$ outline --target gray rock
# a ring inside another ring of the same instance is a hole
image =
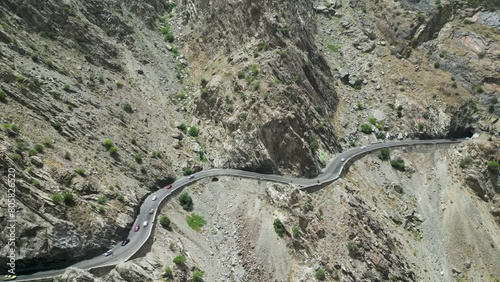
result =
[[[43,161],[39,158],[41,157],[36,156],[32,156],[30,159],[31,163],[38,167],[43,167]]]

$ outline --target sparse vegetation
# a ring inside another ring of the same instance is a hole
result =
[[[197,214],[193,213],[194,214],[188,215],[186,217],[186,221],[189,227],[190,226],[193,230],[197,231],[201,231],[201,230],[206,223],[206,222],[203,217]]]
[[[273,223],[274,229],[277,234],[281,237],[282,236],[285,234],[286,230],[284,226],[280,220],[281,219],[276,218]]]
[[[184,210],[189,211],[191,211],[193,208],[193,201],[191,197],[187,192],[182,192],[178,199],[180,203]]]
[[[183,169],[183,174],[184,176],[191,175],[193,173],[191,169],[192,168],[186,167],[184,168]]]
[[[405,171],[405,164],[403,160],[394,160],[390,162],[392,167],[396,169],[401,171]]]
[[[85,176],[85,169],[80,167],[76,169],[75,168],[75,172],[80,175],[83,176]]]
[[[425,125],[425,123],[424,122],[420,122],[416,125],[418,126],[418,130],[421,131],[424,129]]]
[[[361,131],[366,134],[368,134],[372,133],[372,128],[370,124],[365,123],[361,125]]]
[[[295,226],[293,227],[292,228],[292,234],[294,238],[297,238],[299,234],[300,230],[299,227]]]
[[[7,103],[7,97],[6,93],[2,90],[0,88],[0,102],[5,103]]]
[[[489,161],[488,163],[487,161],[487,166],[489,171],[496,173],[498,173],[500,170],[500,163],[496,161]]]
[[[326,47],[328,47],[328,49],[334,52],[340,52],[340,48],[341,49],[339,45],[331,44],[330,44]]]
[[[465,168],[469,167],[472,163],[473,162],[473,158],[471,156],[467,156],[461,160],[460,163],[460,167],[464,169]]]
[[[97,200],[98,204],[102,204],[101,205],[105,204],[108,200],[106,196],[100,196]]]
[[[64,199],[62,195],[58,193],[54,193],[56,194],[52,194],[51,197],[52,201],[56,203],[60,203],[63,202]]]
[[[476,85],[475,89],[474,87],[475,92],[479,93],[483,93],[484,91],[481,85]]]
[[[64,192],[62,196],[63,196],[63,200],[66,205],[70,205],[74,203],[74,197],[72,193],[70,192]]]
[[[165,268],[164,275],[165,277],[169,278],[173,278],[173,273],[172,269],[168,266]]]
[[[390,156],[390,152],[388,148],[385,148],[381,149],[379,154],[378,155],[379,159],[384,160],[382,161],[389,160]]]
[[[320,281],[324,281],[326,279],[325,270],[323,268],[319,268],[315,273],[315,277]]]
[[[361,79],[356,79],[353,85],[353,88],[357,90],[360,90],[361,89],[363,84],[363,80]]]
[[[165,24],[161,29],[160,31],[163,36],[164,36],[164,40],[171,43],[174,42],[175,38],[172,32],[171,32],[169,24]]]
[[[193,281],[196,282],[202,281],[203,279],[204,272],[200,270],[197,269],[193,271]]]
[[[127,102],[128,103],[123,104],[123,108],[125,112],[126,111],[128,113],[133,113],[133,110],[131,104]]]
[[[357,253],[359,249],[358,245],[354,242],[353,241],[349,241],[347,245],[347,248],[350,254],[355,254]]]
[[[319,148],[319,144],[317,140],[315,139],[313,139],[310,144],[310,149],[311,147],[312,152],[316,152]]]
[[[143,162],[142,158],[142,154],[138,153],[137,152],[134,156],[135,161],[139,164],[141,164]]]
[[[190,126],[189,131],[189,135],[193,137],[197,137],[199,133],[197,128],[194,126]]]
[[[434,68],[437,69],[441,68],[440,67],[440,62],[435,62],[434,64]]]
[[[180,265],[180,266],[184,265],[186,261],[186,257],[182,256],[183,255],[180,255],[176,256],[173,260],[173,261],[176,265]]]
[[[160,224],[163,228],[168,229],[170,228],[170,224],[171,222],[169,218],[167,216],[163,215],[160,219]]]

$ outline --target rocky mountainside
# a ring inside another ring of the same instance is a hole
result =
[[[498,1],[440,1],[344,0],[275,2],[267,0],[219,1],[121,1],[1,0],[0,6],[0,166],[5,172],[10,166],[16,170],[18,197],[18,269],[49,267],[97,255],[126,234],[145,195],[183,175],[209,167],[236,168],[260,172],[312,177],[338,152],[346,148],[385,139],[465,137],[483,131],[487,136],[482,147],[467,147],[473,164],[463,177],[467,187],[498,210],[498,180],[485,167],[486,161],[499,161],[493,142],[499,138],[499,46],[500,14]],[[392,250],[386,265],[372,274],[379,279],[391,274],[401,277],[429,277],[430,281],[440,281],[435,268],[413,268],[411,253]],[[355,226],[374,206],[368,195],[358,195],[349,199],[350,216],[336,214],[354,228],[348,238],[337,238],[342,249],[349,240],[358,244],[367,239],[362,226]],[[314,233],[307,244],[286,239],[288,251],[298,244],[309,254],[320,254],[323,248],[330,259],[334,253]],[[308,282],[307,270],[314,265],[296,257],[284,259],[297,265],[297,275]],[[353,184],[376,176],[371,170],[360,178],[351,175]],[[364,248],[362,252],[385,257],[386,250]],[[388,236],[376,242],[380,246],[398,245]],[[366,258],[359,261],[357,254],[352,257],[366,267],[375,261]],[[444,272],[455,255],[439,262]],[[380,222],[388,231],[395,228],[385,217]],[[485,208],[479,218],[499,216]],[[316,219],[305,217],[300,225],[305,228]],[[5,238],[0,238],[2,254],[7,252]],[[273,201],[270,207],[284,207],[288,204]],[[349,270],[351,279],[361,279],[355,271]],[[257,281],[262,270],[248,275]],[[430,248],[424,239],[419,248]],[[4,193],[0,206],[7,207]],[[298,215],[288,210],[290,216],[294,221]],[[6,215],[1,213],[0,222],[6,222]],[[285,187],[278,195],[290,193]],[[312,198],[329,196],[322,192]],[[281,282],[285,276],[272,276]],[[0,182],[6,187],[6,176]]]

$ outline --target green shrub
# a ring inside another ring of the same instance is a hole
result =
[[[189,131],[189,135],[193,137],[197,137],[199,133],[197,128],[194,126],[190,126]]]
[[[39,153],[43,153],[43,150],[44,148],[42,144],[36,144],[33,149],[37,151]]]
[[[353,86],[354,89],[359,90],[362,88],[363,80],[361,79],[356,79]]]
[[[325,280],[326,276],[325,274],[325,270],[322,268],[320,268],[316,271],[315,276],[316,278],[321,281]]]
[[[38,188],[42,186],[41,185],[39,181],[35,179],[33,179],[31,183],[32,185]]]
[[[393,282],[398,281],[398,277],[397,276],[393,274],[389,274],[389,280]]]
[[[483,93],[484,91],[481,85],[476,85],[476,87],[474,88],[477,93]]]
[[[172,47],[171,52],[174,57],[176,57],[180,55],[180,53],[177,47],[173,46],[175,47]],[[178,74],[179,76],[179,73]]]
[[[378,155],[379,159],[384,160],[382,161],[389,160],[390,156],[390,152],[388,148],[383,148]]]
[[[142,158],[142,154],[138,153],[137,152],[134,156],[134,160],[135,159],[137,163],[141,164],[143,162]]]
[[[420,121],[417,125],[419,130],[422,131],[424,129],[425,123],[421,122]]]
[[[356,254],[358,252],[359,248],[355,242],[351,241],[349,243],[348,241],[347,247],[348,251],[352,254]]]
[[[299,227],[295,226],[293,227],[292,228],[292,234],[294,238],[297,238],[299,234],[300,230]]]
[[[256,91],[260,89],[260,81],[255,81],[253,85],[253,90]]]
[[[108,201],[107,197],[103,195],[104,196],[100,196],[97,200],[98,204],[104,205],[102,204],[104,204]]]
[[[168,266],[165,269],[164,276],[168,278],[173,278],[173,273],[172,269]]]
[[[201,231],[201,229],[206,223],[206,222],[203,217],[197,214],[193,213],[194,214],[188,215],[186,217],[186,221],[189,226],[194,230],[197,231]]]
[[[112,146],[109,148],[109,152],[112,156],[113,155],[117,154],[118,148],[116,146]]]
[[[17,162],[21,160],[22,158],[22,156],[16,153],[12,153],[14,154],[10,154],[10,156],[8,157],[10,157],[12,161]]]
[[[281,219],[276,218],[273,223],[274,229],[277,234],[281,237],[282,236],[285,234],[286,230],[284,226],[280,220]]]
[[[434,64],[434,68],[439,69],[440,67],[440,62],[435,62]]]
[[[452,89],[453,88],[457,88],[458,87],[456,82],[454,80],[451,84]]]
[[[460,161],[460,166],[461,168],[465,168],[469,167],[472,163],[473,160],[471,156],[467,156]]]
[[[257,76],[259,72],[259,70],[258,66],[254,64],[254,65],[251,66],[251,71],[253,75],[253,76]]]
[[[103,145],[108,149],[110,149],[113,145],[113,141],[110,139],[106,139],[103,141]]]
[[[165,24],[161,29],[161,33],[164,37],[165,41],[170,42],[170,43],[174,42],[175,38],[170,29],[170,26],[167,24]]]
[[[339,52],[341,48],[340,47],[340,46],[334,44],[330,44],[326,47],[329,47],[327,48],[334,52]]]
[[[160,159],[162,156],[160,151],[154,151],[152,154],[152,158]]]
[[[123,195],[122,194],[118,194],[116,198],[118,201],[123,202],[124,202],[125,199]]]
[[[65,151],[64,156],[65,159],[67,160],[71,160],[71,153],[69,151]]]
[[[116,81],[115,83],[117,87],[118,88],[122,88],[124,86],[123,82],[119,81]]]
[[[104,214],[105,212],[105,208],[103,206],[99,206],[98,209],[98,213],[100,214]]]
[[[202,281],[204,272],[200,270],[197,269],[193,271],[193,281],[196,282]]]
[[[361,125],[361,131],[366,134],[368,134],[372,133],[372,129],[371,125],[370,125],[366,123],[365,123]]]
[[[63,182],[66,186],[70,186],[71,182],[72,182],[73,176],[71,173],[69,173],[64,177]]]
[[[288,25],[287,27],[286,25],[282,27],[281,26],[280,31],[284,37],[290,37]]]
[[[179,201],[184,210],[189,211],[191,211],[193,208],[193,201],[191,197],[187,192],[183,192],[179,197]]]
[[[60,203],[64,200],[63,196],[61,194],[57,193],[53,194],[52,194],[51,198],[53,202]]]
[[[377,123],[377,119],[374,117],[369,117],[368,122],[373,125],[375,125]]]
[[[487,164],[488,170],[490,170],[492,172],[496,172],[496,173],[500,171],[500,163],[496,161],[489,161]]]
[[[35,156],[38,152],[34,149],[30,149],[28,152],[28,155],[31,156]]]
[[[64,192],[63,195],[63,200],[65,204],[69,205],[74,203],[74,197],[72,193],[70,192]]]
[[[53,143],[52,139],[47,137],[48,138],[44,138],[42,142],[43,146],[48,148],[52,148],[53,147]]]
[[[173,262],[177,265],[184,265],[186,261],[186,257],[185,257],[181,255],[177,256],[173,259]]]
[[[191,175],[193,173],[191,169],[192,168],[186,167],[184,168],[183,169],[183,174],[184,176]]]
[[[319,148],[319,144],[317,140],[315,139],[313,139],[310,144],[310,149],[311,147],[312,152],[316,152]]]
[[[395,160],[390,162],[392,167],[396,169],[401,171],[405,171],[405,164],[403,160]]]
[[[2,90],[0,88],[0,102],[5,103],[7,103],[7,97],[6,93]]]
[[[245,78],[245,71],[243,70],[239,70],[237,74],[238,79],[242,79]]]
[[[489,102],[490,104],[494,105],[498,103],[498,98],[495,96],[491,98]]]
[[[65,91],[70,91],[70,85],[68,84],[64,84],[63,89]]]
[[[178,126],[178,127],[182,132],[186,133],[187,131],[187,125],[184,123],[183,123]]]
[[[491,103],[488,107],[488,111],[489,113],[493,113],[495,110],[495,106],[492,104]]]
[[[18,125],[10,123],[7,123],[3,125],[3,129],[9,133],[9,135],[14,135],[14,136],[18,134],[19,133],[19,129]]]
[[[75,168],[75,172],[80,175],[83,176],[85,176],[85,169],[80,167],[76,169]]]
[[[167,229],[170,228],[170,223],[171,223],[170,219],[166,216],[162,216],[160,219],[160,224],[163,228]]]
[[[129,113],[133,113],[133,110],[131,104],[127,102],[128,103],[123,104],[123,108],[125,112]]]

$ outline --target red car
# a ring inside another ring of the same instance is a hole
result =
[[[167,190],[172,188],[172,184],[170,184],[166,186],[166,188]]]
[[[134,231],[137,232],[140,228],[140,227],[137,223],[135,227],[134,226]]]

